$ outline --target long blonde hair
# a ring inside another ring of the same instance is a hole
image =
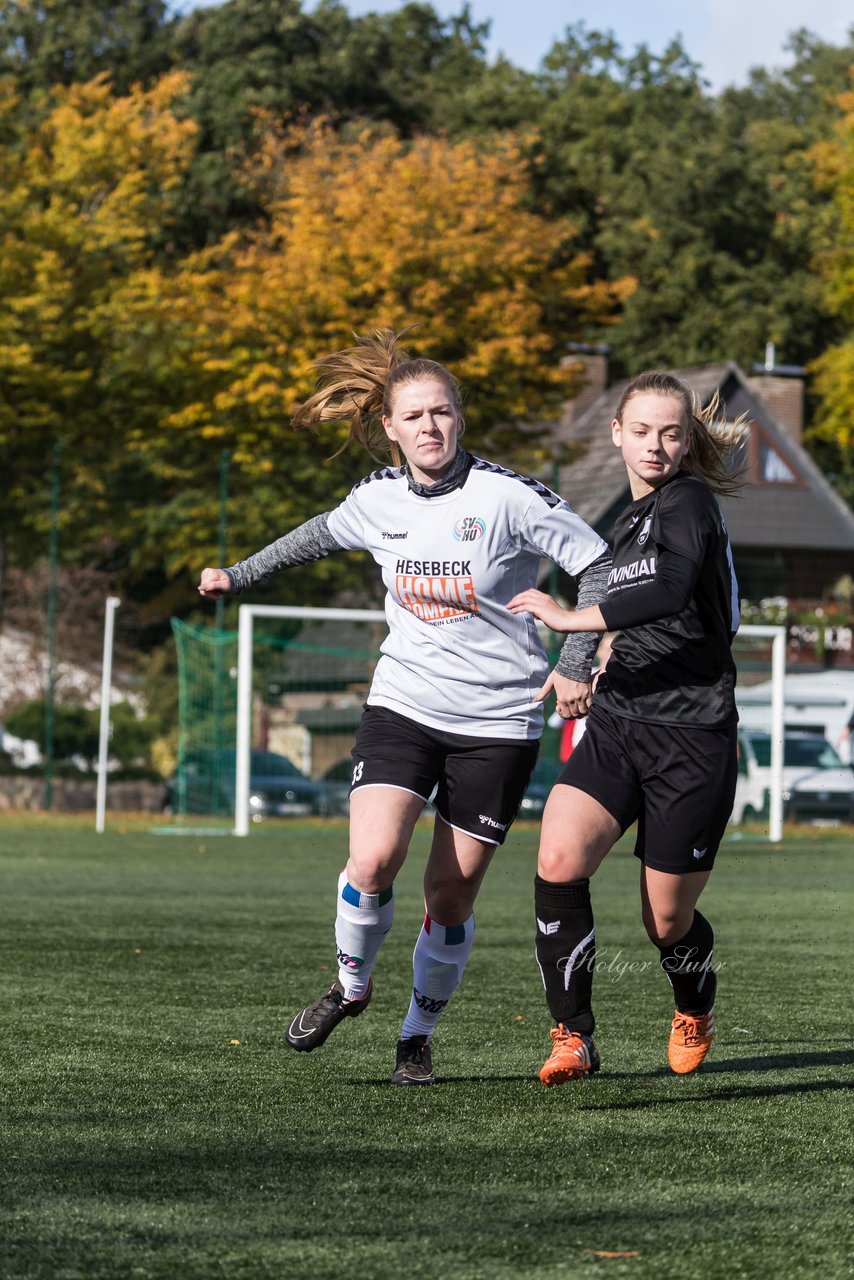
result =
[[[744,465],[738,460],[744,444],[744,433],[747,415],[742,413],[735,421],[728,421],[721,415],[722,403],[717,390],[704,408],[695,392],[669,372],[651,371],[638,375],[629,382],[621,397],[615,416],[621,425],[626,404],[637,394],[646,393],[678,397],[682,402],[689,430],[690,448],[681,463],[681,470],[705,481],[716,494],[733,496],[737,494],[745,482]]]
[[[352,441],[364,446],[374,458],[382,452],[390,453],[394,465],[401,466],[402,458],[398,445],[388,439],[382,424],[382,416],[391,417],[396,389],[402,385],[435,378],[445,384],[458,416],[461,435],[464,427],[461,393],[457,380],[443,365],[431,360],[413,356],[401,346],[407,330],[378,329],[370,337],[354,334],[355,346],[332,353],[318,360],[315,365],[318,373],[315,392],[297,408],[293,416],[293,425],[299,428],[326,422],[342,422],[348,425],[348,435],[342,449]]]

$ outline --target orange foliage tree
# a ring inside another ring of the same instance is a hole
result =
[[[588,256],[577,251],[575,229],[565,218],[548,219],[531,211],[527,173],[519,142],[506,136],[482,143],[425,137],[412,142],[366,129],[347,136],[316,122],[284,133],[268,132],[254,175],[266,221],[249,234],[235,235],[198,256],[171,280],[149,278],[159,317],[161,352],[171,351],[181,376],[174,386],[174,409],[163,417],[156,443],[148,436],[138,440],[155,473],[174,490],[158,528],[149,527],[145,536],[163,540],[164,554],[173,569],[198,567],[215,553],[215,501],[212,461],[219,450],[229,449],[232,462],[232,552],[243,553],[337,502],[370,463],[364,455],[338,457],[324,467],[343,437],[332,427],[319,442],[294,433],[289,423],[294,406],[313,386],[312,364],[319,356],[376,327],[413,328],[410,346],[447,364],[460,379],[467,397],[468,443],[505,463],[542,471],[546,455],[538,433],[520,429],[520,422],[542,420],[572,391],[571,376],[560,364],[566,341],[583,335],[588,324],[612,316],[634,283],[596,281]],[[192,477],[207,477],[206,492]]]
[[[815,147],[812,152],[819,185],[832,193],[836,224],[826,238],[826,247],[817,257],[816,264],[823,283],[825,301],[831,313],[841,318],[847,330],[847,338],[823,353],[812,365],[819,404],[808,438],[818,453],[825,468],[836,475],[839,487],[850,503],[854,504],[854,91],[837,98],[841,112],[834,138]]]

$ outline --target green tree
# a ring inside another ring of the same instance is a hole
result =
[[[75,756],[88,768],[98,755],[98,724],[93,722],[91,713],[79,706],[59,706],[54,709],[53,728],[53,747],[55,759],[59,762],[72,762]],[[5,727],[9,733],[23,740],[35,742],[41,752],[45,751],[45,700],[34,700],[24,704],[6,718]]]
[[[86,771],[94,770],[98,761],[100,729],[100,710],[77,706],[66,705],[55,707],[53,721],[53,746],[55,760],[65,764],[74,764]],[[108,755],[123,769],[144,768],[149,765],[151,749],[156,730],[156,724],[151,719],[138,717],[129,703],[121,702],[111,707],[111,732]],[[45,749],[45,700],[34,700],[24,704],[6,718],[5,728],[9,733],[23,740],[34,741],[43,753]]]
[[[38,92],[45,94],[56,86],[88,81],[99,75],[107,75],[118,93],[127,93],[135,83],[148,84],[170,68],[170,41],[175,19],[168,16],[165,0],[35,0],[25,3],[0,0],[0,76],[12,76],[18,92],[27,98]]]
[[[627,58],[611,36],[572,27],[546,58],[543,81],[546,97],[539,122],[539,199],[542,206],[574,215],[602,273],[611,279],[633,270],[639,286],[627,301],[621,324],[609,334],[588,334],[613,344],[615,372],[629,373],[645,367],[734,358],[749,368],[773,339],[783,360],[805,361],[827,341],[832,328],[808,267],[823,201],[811,187],[806,150],[832,127],[831,95],[842,90],[841,75],[854,50],[835,50],[803,32],[794,37],[795,65],[784,73],[756,72],[748,88],[712,97],[681,45],[675,41],[659,56],[642,47]]]

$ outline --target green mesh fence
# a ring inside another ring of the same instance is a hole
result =
[[[352,742],[386,629],[376,623],[255,618],[252,665],[252,748],[250,762],[250,802],[254,817],[319,815],[326,816],[345,814]],[[238,647],[237,632],[195,627],[173,618],[172,626],[177,648],[179,683],[179,730],[178,761],[172,791],[173,814],[224,816],[234,814]]]
[[[233,806],[233,797],[229,800],[226,795],[229,780],[225,752],[234,749],[236,730],[237,688],[237,632],[195,628],[173,617],[172,627],[177,649],[179,689],[179,725],[178,758],[171,799],[175,815],[228,813]]]

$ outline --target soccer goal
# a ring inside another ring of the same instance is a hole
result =
[[[238,631],[192,626],[176,618],[172,622],[178,661],[179,718],[176,765],[169,782],[168,809],[179,822],[177,829],[224,833],[235,825],[241,832],[268,817],[331,816],[347,814],[352,742],[386,631],[383,613],[370,610],[316,610],[242,605]]]
[[[239,606],[235,702],[234,834],[246,836],[254,819],[262,817],[264,787],[252,786],[261,764],[255,765],[255,753],[266,747],[287,755],[303,776],[322,787],[322,794],[300,796],[295,781],[293,809],[325,815],[346,812],[349,751],[386,629],[384,612],[375,610],[310,608],[246,604]],[[739,673],[738,697],[766,699],[771,761],[769,784],[758,817],[767,822],[769,840],[779,842],[783,829],[783,761],[786,631],[782,626],[743,626],[735,639],[734,654]]]
[[[305,608],[294,606],[246,605],[239,607],[236,722],[235,835],[247,836],[252,818],[252,800],[262,788],[252,788],[254,726],[256,722],[256,634],[259,622],[270,620],[292,624],[290,641],[282,649],[291,660],[279,678],[271,682],[267,671],[267,692],[291,702],[286,714],[290,724],[291,760],[295,753],[302,764],[302,775],[322,785],[313,803],[309,791],[300,802],[298,788],[294,788],[296,806],[328,816],[334,812],[349,780],[349,749],[379,654],[379,646],[387,631],[384,612],[376,610]],[[322,765],[316,760],[322,746]],[[292,659],[298,655],[304,660],[295,664]]]

